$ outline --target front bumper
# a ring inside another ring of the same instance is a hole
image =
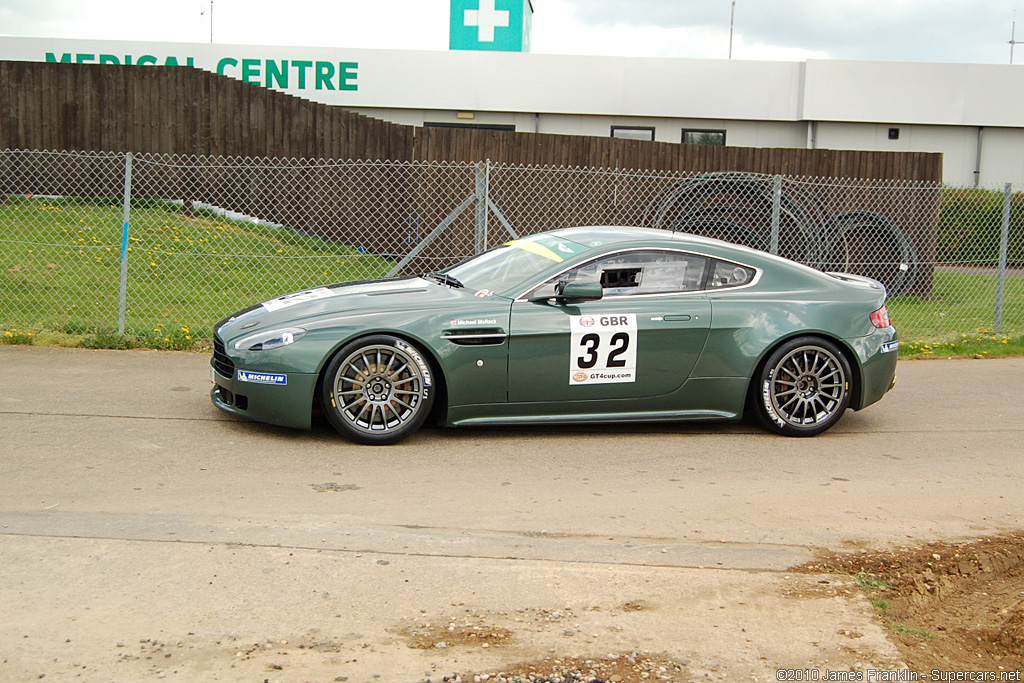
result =
[[[311,423],[312,403],[318,375],[297,373],[277,374],[272,375],[240,368],[230,368],[231,376],[223,374],[230,369],[215,359],[211,361],[213,386],[211,393],[211,399],[215,406],[224,411],[247,419],[283,426],[309,430]]]

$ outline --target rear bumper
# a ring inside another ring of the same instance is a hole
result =
[[[858,410],[877,402],[890,390],[895,386],[898,351],[898,341],[895,329],[890,327],[858,340],[854,345],[861,363],[861,382],[859,399],[853,407]]]

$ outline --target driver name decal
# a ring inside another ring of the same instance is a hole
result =
[[[569,385],[579,385],[636,382],[636,370],[637,326],[635,314],[611,314],[570,316],[570,352]]]

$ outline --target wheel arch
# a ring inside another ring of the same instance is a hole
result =
[[[862,406],[863,399],[862,392],[863,382],[861,372],[861,364],[855,350],[842,339],[834,335],[819,330],[811,331],[804,330],[795,332],[778,339],[772,344],[764,349],[758,360],[748,381],[744,414],[748,414],[752,407],[752,401],[756,399],[759,390],[758,381],[769,359],[776,350],[791,340],[802,337],[816,338],[825,340],[835,345],[843,354],[850,368],[850,409],[859,410]]]
[[[321,398],[323,386],[327,370],[333,358],[346,346],[353,342],[374,336],[385,335],[394,337],[412,345],[420,352],[430,367],[432,383],[435,393],[434,403],[428,421],[435,422],[444,418],[448,408],[447,384],[440,361],[433,347],[423,340],[402,331],[382,329],[361,332],[336,343],[329,353],[325,354],[317,370],[317,377],[311,402],[311,412],[315,417],[322,412]]]

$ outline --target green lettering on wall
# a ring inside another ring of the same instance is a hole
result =
[[[261,74],[260,65],[260,61],[256,59],[242,59],[242,80],[249,83],[259,83]]]
[[[47,51],[45,61],[49,63],[71,63],[72,59],[71,54],[67,53],[62,54],[59,60],[57,58],[55,54]]]
[[[339,80],[340,82],[339,89],[343,91],[354,91],[358,90],[358,83],[355,82],[358,76],[358,63],[352,62],[343,62],[339,64]]]
[[[296,68],[298,75],[298,89],[306,89],[306,70],[313,66],[313,62],[302,60],[296,60],[291,63]]]
[[[157,65],[157,57],[150,55],[145,55],[140,57],[137,61],[137,65]]]
[[[279,63],[272,60],[267,60],[265,64],[266,74],[265,87],[270,88],[277,87],[284,88],[288,88],[288,60],[283,60]]]
[[[95,55],[86,53],[80,53],[76,55],[76,63],[81,64],[86,63],[90,63],[95,61]]]
[[[220,75],[227,75],[225,72],[226,67],[237,67],[238,63],[238,60],[230,57],[226,57],[221,59],[218,63],[216,72]]]
[[[99,64],[120,64],[120,60],[116,56],[107,54],[99,54]]]
[[[322,89],[332,90],[336,89],[332,81],[335,73],[334,64],[329,62],[318,62],[316,64],[316,90],[324,90]]]

